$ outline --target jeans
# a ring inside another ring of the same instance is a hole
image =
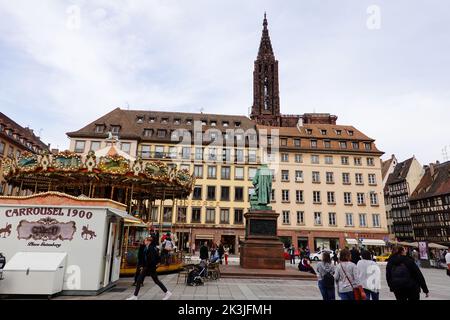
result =
[[[137,297],[142,283],[147,275],[148,274],[150,275],[156,285],[158,285],[165,294],[168,290],[160,280],[159,280],[157,276],[156,269],[149,269],[145,267],[143,267],[139,275],[134,294]]]
[[[325,288],[323,284],[323,280],[319,280],[318,282],[318,286],[324,301],[335,300],[336,300],[335,293],[335,288]]]
[[[139,275],[140,275],[141,271],[142,265],[140,265],[138,264],[136,268],[136,270],[134,278],[134,283],[137,284]]]
[[[295,264],[295,255],[290,255],[290,264]]]
[[[368,289],[364,289],[366,296],[366,300],[379,300],[379,293],[377,292],[372,291]]]
[[[339,292],[339,296],[341,299],[342,300],[354,300],[354,295],[353,291],[349,291],[351,292]]]

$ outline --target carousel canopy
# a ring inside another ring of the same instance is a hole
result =
[[[112,188],[125,190],[144,199],[160,199],[164,198],[175,199],[186,198],[192,191],[195,179],[187,170],[178,170],[175,166],[171,166],[164,162],[158,161],[143,161],[139,158],[135,159],[128,155],[123,155],[114,147],[108,147],[95,153],[91,152],[85,156],[66,151],[55,154],[44,154],[40,155],[25,153],[14,159],[8,158],[2,160],[2,173],[7,182],[22,189],[27,189],[37,192],[55,190],[71,193],[69,191],[77,188],[83,190],[94,188]]]

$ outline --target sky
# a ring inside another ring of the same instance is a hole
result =
[[[243,0],[123,0],[119,1],[95,0],[50,1],[0,0],[0,110],[23,126],[30,126],[51,148],[68,149],[69,141],[65,133],[77,130],[117,107],[146,110],[221,113],[247,115],[253,99],[253,67],[261,36],[263,15],[266,10],[272,44],[279,66],[281,112],[285,114],[301,114],[307,112],[331,113],[338,116],[338,124],[354,126],[376,141],[377,147],[385,152],[384,160],[394,153],[400,161],[415,155],[422,164],[447,160],[443,151],[446,147],[450,158],[450,38],[450,2],[446,0],[287,0],[280,1]]]

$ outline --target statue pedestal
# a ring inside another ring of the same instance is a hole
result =
[[[246,228],[245,241],[241,244],[240,253],[240,264],[242,268],[255,269],[274,269],[285,270],[285,264],[283,244],[279,239],[277,235],[277,221],[279,214],[272,210],[251,210],[244,215],[246,220]]]

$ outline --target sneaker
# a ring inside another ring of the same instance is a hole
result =
[[[162,300],[167,300],[171,297],[172,293],[169,291],[167,291],[164,296]]]
[[[138,300],[138,297],[134,295],[130,297],[125,300]]]

